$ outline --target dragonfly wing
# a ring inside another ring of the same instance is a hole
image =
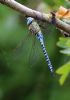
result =
[[[38,62],[40,58],[39,51],[40,50],[38,42],[35,36],[32,44],[31,50],[29,54],[29,62],[28,62],[31,67],[32,67]]]
[[[13,51],[17,51],[15,50],[19,51],[20,47],[21,49],[22,47],[25,43],[27,39],[30,35],[31,34],[27,34],[25,38],[20,41],[20,42]]]
[[[20,55],[25,52],[25,49],[27,45],[29,42],[28,40],[30,40],[31,34],[29,32],[24,38],[24,40],[23,38],[14,50],[13,48],[12,55],[13,56],[15,56],[15,58],[19,56]]]

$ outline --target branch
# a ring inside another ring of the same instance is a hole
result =
[[[25,15],[30,16],[34,18],[36,18],[42,20],[47,21],[51,23],[52,21],[52,14],[51,13],[47,14],[46,13],[42,13],[38,11],[33,10],[17,2],[13,0],[0,0],[0,4],[1,3],[11,8],[12,8],[17,11],[21,13],[22,15],[24,12]],[[58,28],[59,28],[64,31],[70,34],[70,25],[69,25],[62,21],[56,18],[56,24],[53,24]]]

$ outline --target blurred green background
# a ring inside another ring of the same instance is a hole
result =
[[[66,82],[65,82],[63,86],[60,86],[59,81],[58,83],[59,77],[57,76],[53,77],[51,76],[49,71],[44,57],[41,49],[40,45],[36,39],[34,39],[34,36],[31,36],[27,37],[28,32],[29,34],[28,28],[26,24],[26,20],[24,16],[21,15],[17,12],[5,6],[0,4],[0,100],[70,100],[70,81],[68,76],[68,78]],[[68,61],[69,58],[59,53],[59,49],[56,44],[57,43],[59,38],[61,35],[59,31],[54,27],[53,26],[48,24],[46,28],[46,25],[43,26],[45,27],[41,27],[44,34],[45,42],[46,47],[48,51],[48,53],[50,57],[55,70]],[[69,3],[67,1],[63,0],[40,0],[35,0],[37,1],[31,0],[16,0],[19,2],[31,8],[36,9],[43,12],[47,12],[52,10],[56,10],[62,5],[68,8],[70,7]],[[35,41],[35,43],[33,46],[33,41]],[[22,42],[23,39],[23,44]]]

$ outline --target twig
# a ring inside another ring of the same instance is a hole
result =
[[[25,15],[30,16],[34,18],[36,18],[42,20],[47,21],[51,23],[52,21],[52,14],[51,13],[47,14],[46,13],[42,13],[38,11],[33,10],[17,2],[13,0],[0,0],[0,4],[1,3],[11,8],[12,8],[17,11],[21,13],[22,15],[24,12]],[[54,24],[56,27],[64,31],[69,33],[70,35],[70,25],[69,25],[62,21],[56,18],[56,24]]]

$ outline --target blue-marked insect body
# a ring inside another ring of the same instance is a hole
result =
[[[48,65],[49,69],[51,72],[52,74],[54,72],[53,67],[50,60],[47,52],[45,47],[44,42],[43,35],[39,26],[35,20],[33,19],[35,18],[29,17],[27,19],[27,25],[29,26],[29,30],[30,30],[32,34],[36,35],[36,36],[39,41],[41,45],[42,50],[46,59],[46,61]]]

